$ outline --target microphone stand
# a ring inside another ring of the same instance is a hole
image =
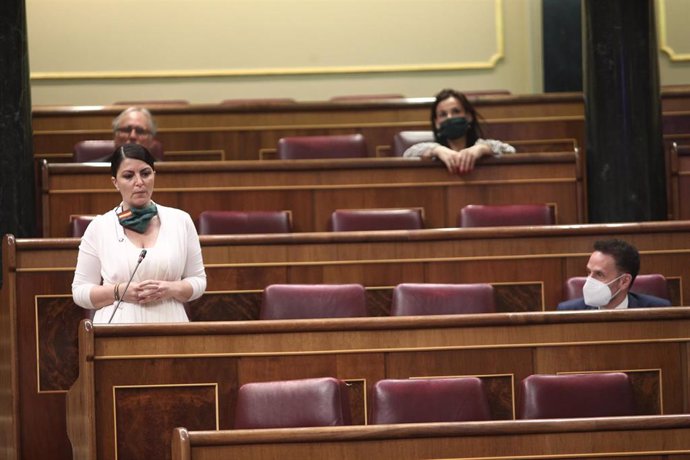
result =
[[[115,314],[124,298],[128,288],[133,279],[134,276],[139,266],[145,257],[147,252],[146,248],[142,250],[140,254],[136,265],[126,285],[123,292],[118,301],[114,309],[108,322],[109,325],[113,319]]]

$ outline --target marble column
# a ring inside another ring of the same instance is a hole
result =
[[[35,188],[31,120],[31,105],[25,0],[1,0],[0,5],[0,235],[11,233],[18,237],[36,237],[36,221]]]
[[[663,220],[667,218],[667,200],[659,89],[658,50],[656,38],[654,0],[583,0],[583,69],[587,143],[586,150],[589,222],[621,222]]]

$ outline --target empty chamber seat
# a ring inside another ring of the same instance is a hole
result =
[[[358,317],[367,316],[365,291],[363,286],[359,284],[274,284],[265,288],[263,296],[260,314],[260,319],[297,319],[320,318]]]
[[[280,139],[278,143],[277,154],[279,159],[285,160],[290,159],[312,159],[335,158],[360,158],[369,156],[363,134],[349,134],[347,135],[303,136],[285,137]]]
[[[405,96],[401,94],[390,93],[392,94],[363,94],[347,95],[333,96],[330,100],[334,102],[360,102],[381,100],[396,99],[403,99]]]
[[[150,100],[128,101],[118,101],[113,103],[115,105],[138,106],[159,105],[164,105],[168,106],[173,105],[189,105],[189,101],[180,99],[172,99],[168,100]]]
[[[407,149],[413,145],[423,142],[435,142],[433,131],[401,131],[396,134],[393,139],[393,156],[401,157]]]
[[[520,419],[537,419],[623,416],[635,415],[635,406],[632,389],[628,376],[623,373],[591,373],[589,374],[543,375],[532,375],[522,380],[519,391],[519,402],[518,406]]]
[[[373,388],[373,395],[371,419],[371,424],[418,423],[475,421],[487,420],[491,419],[488,401],[481,380],[477,378],[456,378],[399,380],[391,379],[378,381]]]
[[[221,101],[220,105],[227,106],[267,106],[276,105],[295,104],[297,100],[290,98],[238,98],[234,99],[226,99]]]
[[[113,140],[84,140],[76,143],[73,152],[73,162],[79,163],[90,162],[101,162],[108,161],[115,149],[115,144]],[[153,157],[159,161],[163,160],[164,154],[162,145],[159,141],[154,140],[149,150]]]
[[[292,229],[291,212],[286,210],[278,211],[209,211],[201,212],[198,219],[198,226],[199,234],[205,235],[220,234],[245,234],[268,233],[289,233]]]
[[[71,237],[82,237],[86,229],[91,222],[97,215],[72,215],[70,217]]]
[[[329,225],[330,231],[362,231],[385,230],[414,230],[424,228],[424,220],[422,208],[415,208],[413,209],[340,209],[333,212],[330,219]]]
[[[457,227],[483,227],[506,226],[543,225],[555,225],[555,217],[553,208],[547,205],[533,204],[527,204],[525,205],[468,205],[462,208],[458,216]]]
[[[433,315],[479,313],[490,313],[495,312],[494,290],[490,284],[445,284],[423,283],[403,283],[394,287],[391,311],[392,316],[415,315]]]
[[[238,392],[234,426],[237,429],[288,428],[351,425],[351,418],[345,382],[329,377],[242,384]]]

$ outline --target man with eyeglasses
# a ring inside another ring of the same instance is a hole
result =
[[[151,150],[156,132],[156,126],[151,114],[147,109],[140,107],[129,107],[117,116],[112,123],[114,135],[115,148],[128,143],[134,143],[139,144]]]

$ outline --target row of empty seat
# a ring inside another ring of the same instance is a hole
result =
[[[317,318],[362,317],[367,316],[365,288],[359,284],[278,284],[267,286],[264,290],[259,319],[298,319]],[[405,283],[394,287],[391,309],[392,316],[455,314],[466,313],[490,313],[495,311],[494,290],[490,284],[417,284]]]
[[[242,211],[210,210],[200,213],[197,220],[198,233],[202,235],[229,234],[286,233],[293,232],[291,211],[286,210],[274,211]],[[457,217],[457,227],[483,227],[529,225],[554,225],[556,221],[554,208],[548,205],[528,204],[526,205],[469,205],[462,208]],[[423,208],[393,209],[341,209],[333,211],[329,223],[329,230],[334,231],[416,230],[425,228]],[[94,216],[89,215],[71,217],[72,236],[80,238]]]
[[[239,390],[235,414],[235,429],[285,428],[350,425],[351,420],[346,383],[333,377],[244,384]],[[463,378],[389,379],[380,380],[373,385],[369,424],[383,424],[451,422],[492,420],[489,402],[481,379],[474,377]],[[522,380],[518,392],[517,419],[541,419],[624,416],[636,415],[636,406],[628,374],[615,372],[597,373],[557,375],[532,375]]]
[[[364,158],[372,156],[369,151],[366,140],[362,134],[344,134],[340,135],[289,136],[279,139],[275,153],[275,157],[282,160],[307,159],[347,158]],[[73,162],[90,162],[105,161],[114,150],[114,140],[81,140],[74,145],[73,156]],[[398,157],[402,156],[407,148],[419,142],[430,142],[434,141],[433,131],[401,131],[393,137],[391,156]],[[512,141],[518,151],[566,150],[571,151],[577,146],[571,141],[556,142],[552,141]],[[154,140],[150,151],[158,161],[165,158],[163,146],[158,140]],[[268,158],[267,153],[273,153],[273,149],[265,149],[265,152],[260,152],[258,156],[262,159]]]
[[[359,284],[276,284],[268,286],[264,289],[260,314],[260,319],[290,319],[360,317],[367,316],[365,288]],[[492,313],[496,311],[494,289],[492,285],[483,283],[463,284],[417,283],[401,283],[394,287],[391,304],[391,316],[400,316],[458,314]],[[666,299],[670,298],[666,279],[660,274],[637,275],[634,286],[634,292],[652,295]],[[565,300],[581,298],[586,277],[572,277],[565,282]]]
[[[291,211],[205,211],[200,214],[198,220],[199,234],[268,233],[279,233],[291,231]],[[547,204],[526,204],[522,205],[467,205],[458,212],[457,227],[484,227],[522,225],[554,225],[556,221],[555,211],[553,207]],[[396,208],[392,209],[337,209],[330,216],[329,227],[331,231],[415,230],[425,228],[423,208]]]

